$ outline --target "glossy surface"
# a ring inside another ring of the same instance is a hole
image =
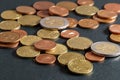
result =
[[[80,5],[86,5],[93,6],[94,4],[94,0],[77,0],[77,3]]]
[[[113,24],[109,26],[109,31],[112,33],[120,34],[120,24]]]

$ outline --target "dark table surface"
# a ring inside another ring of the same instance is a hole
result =
[[[16,49],[18,48],[12,49],[10,49],[0,48],[0,80],[120,80],[120,57],[112,58],[106,58],[106,60],[102,63],[93,63],[94,65],[94,69],[92,74],[90,75],[81,75],[71,74],[67,68],[63,66],[60,66],[57,61],[55,64],[51,65],[43,65],[37,64],[32,60],[34,59],[22,59],[16,56]],[[89,38],[93,40],[93,42],[100,41],[109,41],[109,37],[110,33],[108,30],[108,28],[110,24],[100,24],[100,27],[94,30],[87,29],[83,29],[79,27],[75,28],[75,30],[79,31],[81,36],[84,36]],[[15,9],[17,6],[22,5],[30,5],[39,0],[0,0],[0,12],[5,11],[3,10]],[[99,9],[103,9],[103,5],[107,3],[112,2],[120,3],[120,0],[94,0],[95,2],[95,7],[96,5]],[[21,29],[27,30],[28,34],[36,34],[36,32],[40,29],[40,25],[39,25],[32,28],[23,26]],[[78,20],[82,19],[83,18],[88,18],[88,17],[77,15],[76,13],[72,12],[71,11],[69,17],[72,17],[77,19]],[[66,40],[67,39],[62,39],[60,38],[57,42],[65,44]],[[120,17],[119,15],[115,23],[120,23]],[[62,0],[48,0],[56,3]],[[86,53],[83,51],[77,51],[80,52],[83,54]],[[70,0],[75,2],[77,1],[75,0]],[[0,19],[1,22],[3,20],[1,19]]]

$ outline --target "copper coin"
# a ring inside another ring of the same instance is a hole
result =
[[[120,13],[120,4],[118,3],[108,3],[104,5],[104,7],[106,10],[113,11],[119,13]]]
[[[97,12],[97,15],[102,18],[111,19],[117,18],[118,14],[117,16],[117,13],[113,12],[113,11],[101,10]]]
[[[14,32],[9,31],[7,32],[1,32],[0,35],[0,42],[3,43],[15,43],[19,41],[20,39],[20,35],[19,34]]]
[[[106,23],[114,23],[116,21],[116,17],[115,19],[107,19],[101,18],[96,15],[95,16],[94,14],[93,19],[99,22]]]
[[[109,26],[109,30],[111,33],[115,33],[120,34],[120,24],[113,24]]]
[[[56,5],[52,2],[48,1],[37,1],[39,2],[35,2],[33,5],[34,8],[38,10],[48,10],[50,7]]]
[[[92,61],[101,62],[105,60],[105,57],[104,56],[100,56],[95,54],[92,52],[87,52],[85,55],[86,59]]]
[[[67,38],[79,37],[79,32],[75,30],[69,29],[67,30],[63,30],[61,33],[61,37],[66,38]]]
[[[93,6],[94,5],[94,1],[92,0],[79,0],[76,2],[80,5],[86,5]]]
[[[110,36],[110,40],[114,42],[118,42],[119,44],[120,40],[120,34],[111,34]]]
[[[53,6],[49,8],[50,13],[55,14],[53,15],[63,16],[67,16],[69,13],[68,9],[67,9],[63,7],[57,6]]]
[[[79,23],[80,27],[85,28],[95,29],[99,27],[99,25],[98,21],[91,19],[81,19],[80,21],[79,19],[78,25]]]
[[[37,55],[35,59],[36,61],[37,62],[41,64],[51,64],[55,63],[56,59],[57,58],[53,55],[47,54],[40,54],[38,57]]]
[[[11,31],[19,34],[20,34],[20,38],[24,38],[23,37],[28,35],[28,33],[24,30],[13,30]]]
[[[33,7],[27,6],[18,6],[16,9],[16,11],[22,14],[35,14],[36,12],[36,11]]]
[[[14,48],[18,47],[19,43],[19,42],[15,43],[0,43],[0,47],[7,48]]]
[[[41,50],[50,50],[56,47],[56,43],[54,41],[48,40],[41,40],[37,42],[34,44],[34,46],[35,48]]]
[[[39,11],[37,12],[37,16],[44,17],[42,18],[50,16],[49,11],[47,10],[43,10],[45,11]]]
[[[69,20],[69,24],[68,28],[75,28],[77,26],[78,22],[78,20],[74,18],[67,18],[68,22]]]

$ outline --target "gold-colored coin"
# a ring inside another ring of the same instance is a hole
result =
[[[81,15],[92,16],[96,14],[99,10],[98,8],[94,6],[82,5],[83,6],[79,6],[75,9],[76,13],[77,13]]]
[[[68,68],[71,72],[79,74],[88,74],[92,72],[93,70],[93,64],[90,62],[86,60],[82,60],[78,58],[74,59],[72,59],[72,60],[68,62]]]
[[[67,41],[68,48],[69,46],[71,49],[84,50],[89,48],[93,42],[91,42],[93,41],[88,38],[84,37],[76,37],[72,38],[68,40]]]
[[[85,58],[81,53],[73,52],[68,52],[63,54],[62,54],[58,56],[58,62],[63,65],[67,65],[69,61],[71,61],[73,59],[80,58],[78,59],[84,60]]]
[[[115,42],[120,42],[120,34],[111,34],[110,37],[111,40]]]
[[[42,38],[49,39],[57,39],[58,38],[60,34],[58,30],[54,30],[46,29],[40,29],[37,33],[38,36]]]
[[[41,40],[41,38],[37,36],[33,35],[29,35],[24,37],[20,40],[20,41],[22,45],[32,45],[36,42],[40,40]]]
[[[36,50],[35,49],[33,46],[23,46],[19,48],[18,48],[16,52],[16,53],[19,57],[30,58],[38,56],[40,53],[40,51]]]
[[[40,21],[41,18],[39,16],[33,15],[27,15],[23,16],[20,18],[18,20],[19,23],[24,26],[33,26],[37,25]]]
[[[9,19],[14,20],[19,19],[22,15],[18,13],[14,10],[5,10],[7,11],[3,11],[1,14],[1,17],[4,19]]]
[[[20,25],[17,21],[14,21],[10,20],[12,21],[9,20],[7,21],[2,21],[0,24],[0,29],[5,30],[15,30],[20,29],[21,26]]]
[[[56,45],[55,49],[50,50],[46,51],[46,53],[56,55],[58,55],[66,53],[68,50],[66,46],[62,44],[56,44]]]

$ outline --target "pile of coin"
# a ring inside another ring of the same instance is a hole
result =
[[[4,31],[0,33],[0,47],[13,48],[14,48],[18,47],[16,51],[17,56],[24,58],[33,58],[37,63],[42,64],[54,64],[57,59],[59,63],[68,67],[69,70],[74,73],[81,74],[88,74],[92,72],[93,70],[93,64],[90,62],[93,61],[100,62],[105,60],[105,57],[115,57],[120,55],[120,46],[116,44],[109,42],[99,41],[101,42],[95,42],[95,43],[90,39],[81,35],[77,30],[73,30],[73,28],[77,27],[78,23],[81,29],[82,28],[95,29],[99,27],[99,22],[108,23],[114,23],[117,18],[119,11],[120,13],[120,7],[119,9],[120,4],[114,3],[109,3],[104,6],[105,10],[100,10],[95,6],[94,5],[94,1],[92,0],[78,0],[77,3],[70,1],[61,1],[56,4],[52,2],[48,1],[38,1],[33,4],[33,7],[24,5],[16,7],[16,10],[7,10],[2,12],[0,17],[4,19],[4,21],[0,22],[0,29]],[[110,36],[111,41],[120,42],[120,29],[120,24],[114,24],[109,27],[110,32],[113,32]],[[19,29],[22,27],[20,26],[34,27],[39,24],[40,24],[40,28],[36,33],[36,35],[28,35],[28,34],[25,30]],[[77,20],[75,18],[67,17],[71,11],[75,11],[78,15],[91,16],[93,16],[93,19],[89,18]],[[60,44],[62,43],[57,43],[57,39],[59,39],[59,37],[66,39],[66,45]],[[83,54],[75,52],[76,51],[70,51],[67,49],[76,50],[81,50],[86,52],[84,57],[84,55]],[[114,9],[109,9],[110,5],[111,5],[117,8]],[[19,47],[18,48],[19,42],[23,45]]]

